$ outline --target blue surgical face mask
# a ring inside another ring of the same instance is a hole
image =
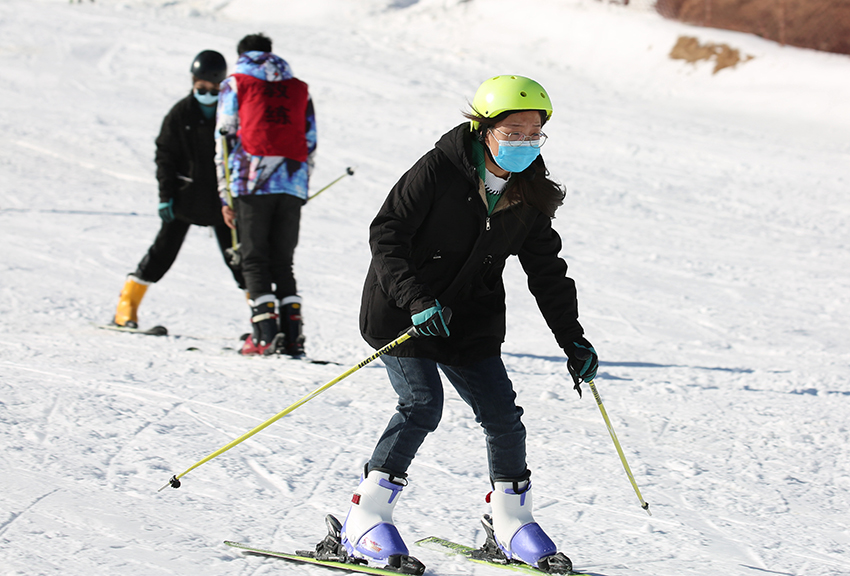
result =
[[[218,94],[213,95],[208,92],[204,94],[199,94],[197,88],[193,92],[195,99],[200,103],[204,105],[210,106],[216,104],[218,99]]]
[[[497,165],[508,172],[516,173],[525,171],[538,156],[541,148],[532,146],[531,141],[516,142],[498,141],[498,153],[495,157],[494,160]]]

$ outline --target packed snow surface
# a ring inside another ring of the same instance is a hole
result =
[[[689,27],[642,9],[581,0],[313,0],[305,2],[270,0],[4,0],[0,5],[0,239],[0,574],[79,576],[323,574],[325,569],[244,556],[221,544],[227,538],[284,550],[310,547],[323,536],[325,513],[343,514],[362,467],[395,404],[381,361],[370,364],[249,440],[185,475],[181,489],[156,490],[190,466],[372,354],[356,328],[361,285],[368,264],[367,227],[391,186],[443,133],[459,123],[479,83],[496,74],[530,75],[549,89],[555,109],[543,155],[569,194],[555,221],[579,292],[581,319],[602,360],[597,386],[652,517],[641,510],[592,395],[576,396],[566,376],[564,356],[545,326],[515,260],[507,268],[509,323],[503,356],[525,412],[537,520],[580,569],[599,576],[745,575],[847,576],[850,566],[850,57],[780,46],[745,34]],[[319,365],[281,358],[242,358],[234,352],[250,321],[243,294],[234,286],[207,229],[193,228],[172,271],[149,290],[140,310],[142,325],[164,324],[173,334],[159,339],[101,330],[94,325],[110,321],[125,275],[133,271],[159,228],[152,145],[166,111],[190,89],[189,63],[202,49],[217,49],[233,64],[238,39],[263,30],[311,90],[318,114],[319,156],[312,182],[314,190],[354,167],[355,172],[305,206],[296,264],[309,356],[339,363]],[[441,427],[424,443],[395,517],[408,543],[431,534],[479,545],[488,482],[483,436],[466,405],[450,391]],[[712,75],[713,64],[670,60],[667,54],[681,35],[730,46],[754,58]],[[415,548],[430,574],[499,574],[502,570]]]

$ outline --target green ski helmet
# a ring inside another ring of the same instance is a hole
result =
[[[482,83],[475,94],[472,104],[474,114],[488,118],[492,118],[506,111],[515,110],[543,110],[546,114],[546,121],[550,120],[552,113],[552,105],[547,92],[538,82],[526,77],[514,75],[501,75],[490,78]],[[473,131],[478,129],[479,121],[471,120],[471,127]]]

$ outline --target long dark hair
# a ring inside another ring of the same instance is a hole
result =
[[[549,173],[542,156],[538,156],[527,169],[511,178],[504,193],[508,201],[512,203],[521,202],[532,206],[553,219],[558,207],[562,206],[567,190],[562,186],[549,178]],[[473,108],[471,112],[465,112],[463,116],[472,121],[478,123],[478,127],[474,132],[472,136],[484,145],[485,152],[493,160],[492,155],[485,141],[487,132],[503,119],[512,114],[521,111],[517,110],[506,111],[492,118],[485,117]],[[541,126],[546,123],[546,114],[541,111]]]

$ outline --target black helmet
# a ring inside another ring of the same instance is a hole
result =
[[[197,55],[194,59],[191,66],[190,71],[195,78],[211,82],[215,84],[219,84],[227,77],[227,64],[223,55],[215,51],[209,50],[204,50]]]

